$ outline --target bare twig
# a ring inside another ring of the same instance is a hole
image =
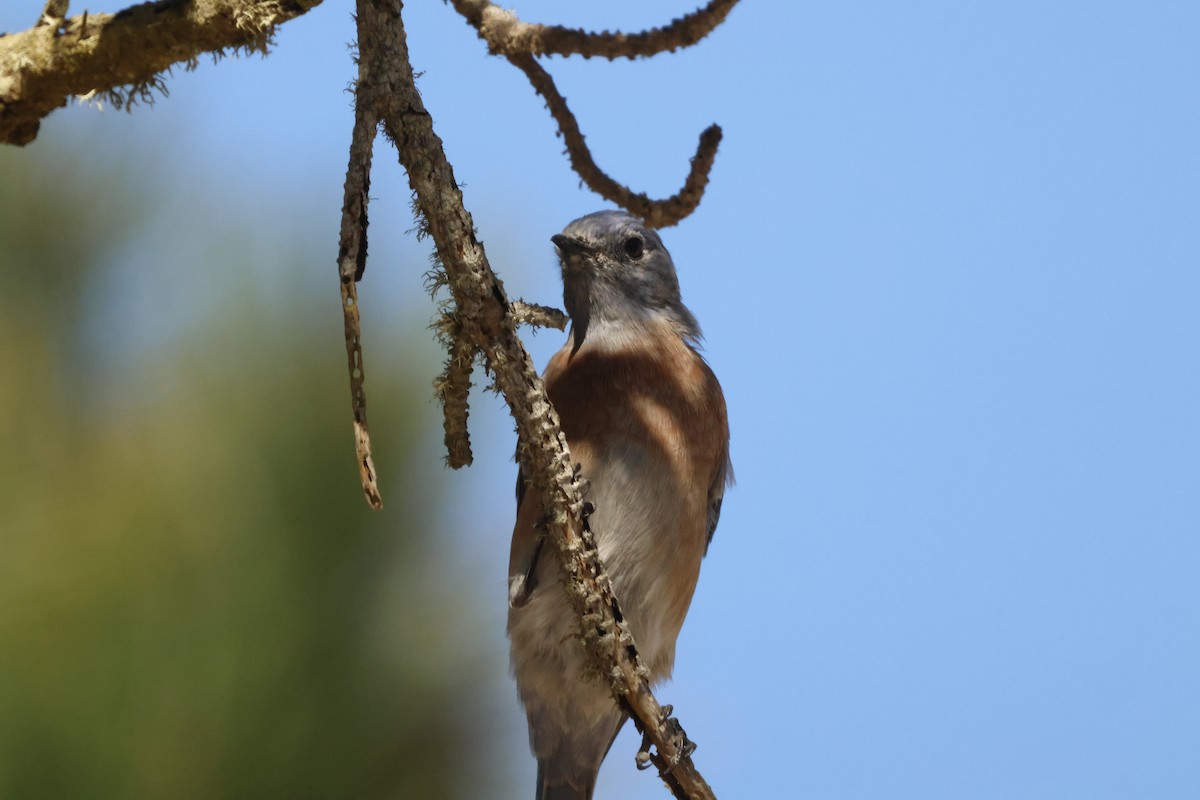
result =
[[[502,285],[488,264],[484,250],[475,237],[472,221],[429,115],[416,89],[401,17],[402,0],[356,0],[360,58],[380,83],[378,113],[398,152],[446,273],[462,335],[480,349],[515,419],[520,443],[518,456],[530,487],[543,499],[548,539],[555,544],[566,572],[568,592],[581,624],[581,637],[599,673],[610,676],[612,689],[656,747],[663,778],[679,798],[712,798],[711,792],[692,764],[683,738],[671,727],[651,691],[637,651],[591,537],[584,527],[580,478],[576,475],[561,427],[530,358],[515,333],[515,321]]]
[[[511,312],[517,324],[524,324],[536,327],[549,327],[564,331],[569,320],[566,314],[555,308],[516,300],[511,303]]]
[[[456,10],[474,26],[493,54],[502,55],[526,54],[533,55],[571,55],[596,56],[611,59],[645,57],[697,44],[723,21],[739,0],[713,0],[700,9],[672,21],[669,25],[636,33],[609,32],[597,33],[551,25],[523,22],[512,12],[504,9],[487,0],[452,0]]]
[[[551,77],[531,55],[507,55],[509,61],[524,72],[537,92],[542,95],[563,136],[572,167],[592,190],[647,221],[653,227],[660,228],[675,225],[691,213],[698,205],[703,195],[722,135],[720,127],[714,124],[701,133],[696,153],[691,160],[691,169],[682,189],[675,195],[664,200],[653,200],[643,193],[637,193],[611,178],[597,166],[586,145],[578,124],[565,99],[559,92]]]
[[[345,340],[349,365],[352,397],[354,438],[361,483],[367,501],[372,508],[377,510],[382,508],[382,500],[378,487],[376,474],[371,453],[371,445],[366,413],[365,378],[362,363],[360,324],[355,281],[341,280],[341,294],[343,307]]]
[[[363,274],[367,255],[367,234],[370,173],[373,143],[378,127],[378,119],[373,109],[372,86],[364,65],[360,63],[359,81],[356,85],[355,119],[344,191],[338,262],[345,339],[351,388],[355,445],[361,484],[369,506],[378,510],[383,506],[372,457],[366,407],[364,366],[362,361],[361,330],[356,284]]]
[[[127,8],[115,14],[93,13],[37,25],[23,32],[0,36],[0,142],[23,145],[36,138],[41,119],[75,95],[102,96],[118,106],[152,98],[154,92],[163,90],[161,73],[176,64],[194,65],[202,53],[222,54],[228,49],[266,52],[276,26],[300,15],[319,4],[322,0],[207,0],[201,3],[156,0]]]
[[[447,450],[447,464],[455,470],[472,464],[473,458],[467,423],[469,413],[468,396],[471,384],[471,372],[477,347],[459,331],[451,342],[444,372],[434,384],[443,407],[444,417],[444,440]]]

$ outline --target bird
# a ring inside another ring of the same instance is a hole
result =
[[[671,676],[676,641],[696,587],[701,564],[717,527],[726,485],[732,482],[727,411],[720,383],[700,352],[701,328],[682,300],[675,265],[658,232],[640,219],[623,211],[603,210],[576,219],[551,238],[561,266],[565,306],[570,322],[567,341],[549,360],[542,379],[587,488],[585,498],[592,508],[588,521],[615,594],[653,684]],[[518,476],[517,511],[510,554],[508,623],[512,669],[528,722],[531,749],[538,763],[536,800],[591,800],[600,766],[626,718],[605,680],[587,673],[577,618],[569,603],[558,558],[544,547],[543,499]]]

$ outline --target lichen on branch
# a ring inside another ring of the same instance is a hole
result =
[[[163,77],[176,65],[193,68],[203,54],[218,57],[233,52],[266,52],[277,25],[304,14],[322,0],[158,0],[129,7],[116,13],[82,14],[67,18],[44,17],[24,32],[0,35],[0,142],[23,146],[36,138],[42,118],[74,97],[103,99],[120,108],[152,100],[156,94],[167,92]]]

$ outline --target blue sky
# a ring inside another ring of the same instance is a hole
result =
[[[715,120],[726,132],[706,197],[694,216],[663,233],[729,402],[737,477],[679,645],[676,680],[661,691],[700,746],[695,761],[721,797],[908,798],[1194,798],[1200,795],[1200,169],[1200,6],[1189,3],[746,3],[701,46],[644,62],[548,60],[601,166],[636,189],[664,197],[679,188],[699,131]],[[165,154],[168,167],[153,179],[183,206],[194,193],[222,197],[208,224],[298,209],[294,238],[313,246],[307,269],[331,289],[350,114],[351,5],[330,1],[283,29],[270,58],[229,59],[172,77],[169,98],[131,115],[76,107],[51,115],[35,148],[88,144],[95,159],[118,159],[140,149]],[[562,297],[549,236],[575,217],[606,205],[578,185],[542,105],[521,75],[485,49],[452,9],[438,2],[412,2],[405,12],[419,83],[491,258],[511,295],[556,305]],[[433,312],[420,288],[426,249],[409,238],[408,190],[390,149],[380,141],[373,184],[372,258],[362,290],[368,372],[388,368],[371,339],[422,326]],[[453,478],[462,568],[476,584],[496,586],[495,636],[501,640],[511,487],[512,430],[499,403],[480,396],[473,417],[479,466]],[[626,29],[661,23],[691,8],[686,4],[541,2],[517,5],[524,19]],[[125,297],[109,332],[134,349],[185,336],[187,304],[205,296],[201,285],[177,309],[156,295]],[[602,773],[598,797],[664,798],[657,780],[629,768],[637,739],[627,730]],[[533,783],[514,697],[499,704],[512,745],[503,767]],[[24,0],[0,8],[0,31],[27,28],[42,5]],[[529,340],[540,364],[561,341],[552,331]],[[173,239],[181,234],[162,220],[145,235]]]

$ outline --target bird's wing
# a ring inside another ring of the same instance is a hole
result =
[[[531,517],[537,513],[534,509],[534,498],[530,497],[530,507],[526,508],[524,504],[527,494],[527,489],[524,470],[519,467],[516,487],[517,517],[510,555],[509,602],[513,608],[524,606],[529,600],[537,584],[536,574],[545,539],[545,529]]]
[[[727,447],[721,459],[719,468],[708,490],[706,550],[711,542],[719,522],[725,488],[734,483],[734,477],[733,470]]]

